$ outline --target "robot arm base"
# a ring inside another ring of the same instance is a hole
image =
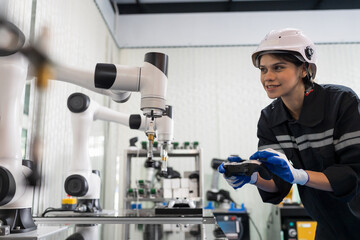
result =
[[[22,233],[32,231],[37,229],[37,227],[34,222],[32,216],[31,212],[31,208],[22,208],[20,209],[0,209],[0,220],[2,221],[3,225],[9,225],[10,227],[10,232],[13,233]]]
[[[78,199],[78,201],[77,205],[75,209],[75,212],[82,213],[97,213],[102,211],[102,208],[101,208],[99,199]]]

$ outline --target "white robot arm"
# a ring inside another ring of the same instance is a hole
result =
[[[99,120],[115,122],[128,127],[132,129],[136,129],[145,132],[151,122],[147,117],[137,114],[124,114],[105,107],[101,106],[91,99],[86,95],[82,93],[74,93],[69,96],[67,103],[68,108],[71,112],[71,118],[73,134],[73,156],[69,173],[66,178],[64,186],[66,193],[72,196],[78,197],[79,201],[77,209],[79,210],[92,212],[101,210],[99,202],[100,194],[100,189],[101,183],[99,173],[92,169],[90,158],[88,154],[88,142],[92,121]],[[172,106],[166,106],[165,114],[160,118],[156,118],[154,127],[161,149],[162,160],[166,163],[167,157],[167,147],[173,139],[173,131]],[[162,171],[166,171],[166,164]]]
[[[140,108],[147,117],[161,117],[165,109],[167,82],[167,76],[168,58],[166,54],[151,52],[145,54],[144,66],[140,67],[133,67],[120,65],[101,63],[96,64],[93,71],[84,71],[70,68],[59,65],[55,65],[54,72],[55,73],[54,80],[57,80],[72,83],[98,93],[110,96],[115,102],[125,102],[130,96],[130,92],[141,92],[141,106]]]
[[[159,118],[166,114],[166,98],[168,58],[165,54],[161,53],[151,52],[145,54],[144,64],[143,67],[133,67],[103,63],[99,63],[95,66],[94,71],[89,72],[72,69],[58,65],[55,68],[55,79],[75,84],[96,92],[112,97],[113,101],[122,102],[127,101],[130,96],[130,92],[141,92],[141,104],[140,108],[145,116],[150,120],[147,126],[146,134],[149,142],[148,154],[148,158],[152,160],[153,154],[153,144],[155,136],[155,118]]]
[[[71,119],[73,134],[73,155],[69,172],[66,178],[64,185],[66,193],[72,196],[78,197],[78,202],[77,211],[86,212],[96,212],[102,210],[99,203],[100,195],[100,188],[101,184],[100,175],[98,171],[92,169],[90,158],[88,152],[88,143],[92,122],[97,120],[110,121],[135,129],[145,131],[147,118],[144,116],[137,114],[133,114],[133,115],[121,113],[99,105],[99,104],[92,100],[87,95],[80,93],[73,93],[68,97],[67,105],[71,113]]]
[[[87,89],[100,94],[109,96],[115,101],[120,103],[124,103],[130,98],[131,94],[130,92],[118,91],[118,92],[105,89],[96,88],[94,84],[94,72],[85,71],[68,67],[58,64],[56,64],[56,68],[53,69],[54,75],[53,80],[57,80],[70,83],[81,86]]]
[[[4,225],[10,225],[11,233],[34,230],[36,227],[31,217],[32,198],[33,188],[28,186],[26,177],[31,174],[31,161],[22,161],[21,146],[21,124],[19,116],[22,112],[22,107],[21,98],[27,75],[28,63],[27,59],[21,54],[17,52],[23,45],[25,41],[23,33],[14,25],[0,18],[0,219]]]

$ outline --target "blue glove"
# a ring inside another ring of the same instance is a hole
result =
[[[269,148],[262,151],[258,151],[249,158],[252,159],[258,159],[265,164],[265,165],[270,171],[284,180],[290,183],[303,185],[307,183],[309,179],[308,174],[302,169],[295,169],[284,154]]]
[[[231,186],[235,189],[241,188],[244,185],[248,183],[253,184],[257,182],[257,172],[255,172],[250,176],[245,176],[245,175],[226,177],[224,176],[225,179],[228,183]],[[229,158],[228,156],[228,161],[233,162],[241,162],[243,161],[240,157],[236,156],[230,156]],[[225,174],[224,164],[223,162],[218,168],[218,171],[223,174],[224,172]]]

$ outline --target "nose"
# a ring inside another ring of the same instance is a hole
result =
[[[272,71],[268,70],[268,71],[262,74],[262,80],[265,81],[273,81],[275,79],[275,75]]]

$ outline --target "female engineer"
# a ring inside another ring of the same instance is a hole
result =
[[[288,193],[293,184],[297,184],[302,203],[311,217],[317,221],[316,240],[345,240],[360,239],[360,221],[349,207],[349,202],[355,198],[359,191],[360,182],[360,101],[357,95],[348,87],[330,84],[315,84],[314,79],[317,71],[316,62],[317,54],[314,43],[299,30],[295,29],[283,29],[269,32],[252,55],[252,59],[254,66],[260,69],[261,83],[269,98],[275,99],[272,103],[262,110],[258,125],[258,151],[252,155],[249,159],[259,159],[273,174],[273,178],[269,180],[262,179],[256,171],[251,177],[241,176],[226,178],[229,184],[236,189],[247,183],[256,185],[263,201],[268,203],[279,204]],[[237,157],[230,157],[229,161],[242,161]],[[225,172],[222,164],[219,168],[220,173]]]

